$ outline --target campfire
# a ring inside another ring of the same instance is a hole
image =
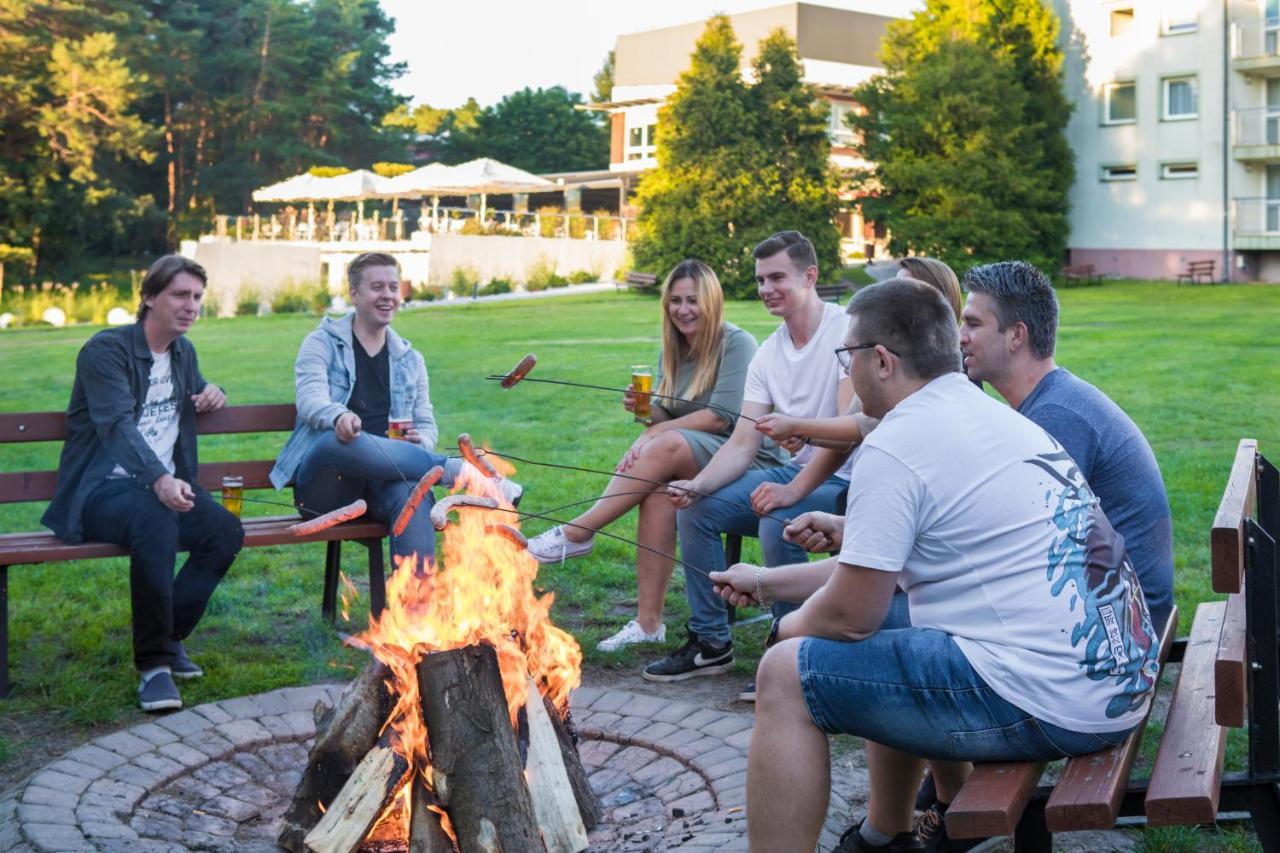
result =
[[[388,581],[386,610],[349,643],[370,650],[374,659],[318,722],[315,742],[278,839],[284,850],[335,853],[363,850],[408,850],[417,853],[544,850],[555,853],[583,850],[600,814],[578,756],[568,708],[569,693],[580,681],[581,652],[575,640],[550,622],[551,594],[534,594],[537,564],[522,546],[517,518],[499,498],[492,482],[481,476],[455,484],[455,492],[489,500],[442,500],[431,514],[437,527],[444,525],[441,566],[419,557],[401,560]]]

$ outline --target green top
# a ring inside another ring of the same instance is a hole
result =
[[[716,432],[727,436],[731,433],[742,404],[748,367],[758,347],[754,337],[733,324],[725,322],[721,356],[714,385],[690,403],[668,399],[653,398],[653,405],[659,407],[673,419],[687,415],[707,407],[699,404],[710,404],[711,410],[722,417],[722,428]],[[686,399],[694,367],[693,360],[685,360],[679,363],[673,395]],[[654,388],[658,388],[662,379],[662,363],[660,357]]]

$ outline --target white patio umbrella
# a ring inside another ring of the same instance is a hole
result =
[[[385,193],[400,198],[416,198],[428,194],[432,188],[442,181],[447,181],[455,168],[441,163],[432,163],[403,174],[384,180],[382,188]]]
[[[303,173],[256,190],[252,194],[253,201],[263,203],[314,201],[319,199],[312,190],[313,184],[319,179],[309,173]]]
[[[523,193],[554,189],[556,185],[548,180],[526,171],[490,158],[480,158],[450,168],[447,175],[443,173],[426,192],[434,196],[453,194],[481,194],[481,219],[485,218],[486,194]]]
[[[333,201],[361,201],[372,198],[386,198],[390,196],[385,191],[384,186],[387,180],[370,171],[361,169],[332,177],[313,179],[314,183],[307,190],[315,193],[316,200]]]

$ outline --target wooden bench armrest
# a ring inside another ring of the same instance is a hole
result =
[[[1247,620],[1247,608],[1244,590],[1228,597],[1214,665],[1214,685],[1215,719],[1219,726],[1239,728],[1244,727],[1248,697]]]
[[[1197,608],[1186,650],[1152,771],[1144,810],[1150,825],[1177,825],[1215,822],[1217,814],[1227,731],[1216,723],[1213,683],[1213,668],[1228,604],[1220,601],[1202,603]]]
[[[1253,439],[1242,439],[1239,443],[1230,474],[1214,520],[1211,533],[1212,585],[1215,592],[1234,593],[1241,591],[1244,572],[1245,542],[1244,521],[1254,515],[1256,505],[1257,441]]]

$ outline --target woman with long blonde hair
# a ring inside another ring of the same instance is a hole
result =
[[[651,421],[618,463],[615,476],[591,510],[530,540],[528,550],[540,562],[551,563],[590,552],[595,532],[638,505],[637,556],[638,605],[636,618],[596,647],[610,652],[633,643],[666,641],[662,613],[666,589],[673,567],[672,555],[676,544],[676,511],[662,486],[650,486],[650,492],[637,494],[647,480],[661,482],[694,477],[732,433],[742,402],[747,368],[758,346],[750,334],[723,320],[723,293],[715,272],[702,261],[685,260],[668,274],[661,291],[663,333],[657,386],[651,400]],[[755,466],[781,465],[785,456],[769,441],[755,458]],[[624,408],[634,412],[635,398],[629,391],[624,399]]]

